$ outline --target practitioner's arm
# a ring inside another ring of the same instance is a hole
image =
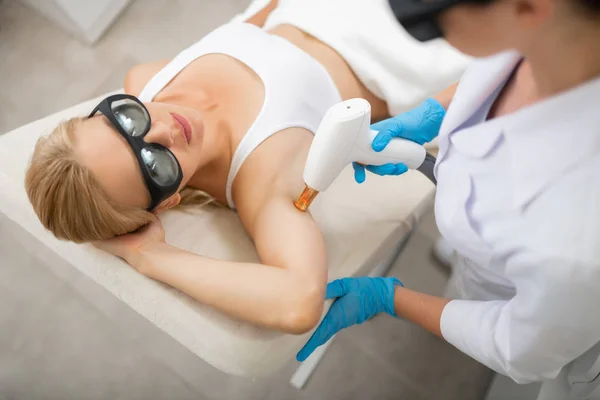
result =
[[[456,92],[458,86],[458,82],[456,82],[456,83],[443,90],[434,96],[432,97],[439,102],[442,107],[447,111],[453,99]]]
[[[260,325],[290,333],[304,333],[316,325],[322,313],[327,274],[325,248],[321,234],[310,214],[296,212],[291,202],[279,196],[262,205],[252,224],[252,235],[263,264],[225,261],[197,255],[171,246],[164,241],[164,234],[158,220],[139,233],[95,244],[99,247],[123,258],[143,274],[177,288],[201,302],[212,306],[235,317]]]
[[[402,287],[396,286],[394,293],[394,309],[397,316],[407,319],[438,336],[443,338],[440,325],[441,317],[444,308],[450,300],[418,292]]]

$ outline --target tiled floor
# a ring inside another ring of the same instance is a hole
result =
[[[293,361],[273,377],[254,380],[228,376],[210,367],[130,309],[123,309],[119,301],[87,278],[69,273],[71,266],[50,271],[40,267],[39,259],[53,256],[42,251],[32,256],[24,249],[21,257],[0,261],[0,400],[71,399],[182,399],[239,400],[262,399],[408,399],[413,400],[482,399],[491,378],[490,371],[437,338],[405,322],[382,316],[340,334],[304,391],[295,390],[287,382],[298,364]],[[137,63],[171,56],[243,8],[247,0],[139,0],[133,3],[103,39],[93,48],[84,46],[14,0],[0,0],[0,133],[91,97],[120,87],[125,70]],[[431,214],[425,219],[391,272],[411,288],[440,295],[447,279],[446,273],[430,261],[429,251],[437,233]],[[27,244],[27,237],[15,237],[10,227],[0,231],[0,249]]]

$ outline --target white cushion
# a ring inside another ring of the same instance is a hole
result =
[[[79,245],[57,240],[43,228],[35,215],[24,190],[24,175],[36,141],[42,135],[52,130],[59,121],[75,116],[86,115],[101,98],[88,101],[19,128],[0,137],[0,212],[16,223],[74,267],[91,278],[207,362],[228,373],[244,375],[260,375],[275,371],[292,358],[310,334],[295,336],[266,330],[228,317],[171,288],[143,276],[120,260],[89,245]],[[327,192],[320,195],[311,209],[325,237],[328,251],[329,279],[367,273],[379,262],[389,255],[399,241],[407,235],[414,223],[431,204],[434,188],[429,181],[418,173],[411,172],[399,177],[382,178],[369,175],[365,184],[358,185],[353,181],[351,168],[347,168]],[[217,258],[242,261],[258,261],[254,247],[236,214],[230,210],[207,207],[191,211],[170,211],[161,215],[169,243],[196,253]]]

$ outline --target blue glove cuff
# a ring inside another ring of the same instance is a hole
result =
[[[384,281],[386,289],[384,296],[385,298],[383,302],[384,310],[387,313],[395,317],[396,317],[394,304],[395,286],[398,285],[402,287],[404,286],[401,281],[394,277],[388,277],[384,278],[380,278]]]

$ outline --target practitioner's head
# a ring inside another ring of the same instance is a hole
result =
[[[62,123],[51,133],[38,141],[26,177],[26,190],[35,211],[44,226],[59,238],[79,242],[105,239],[130,232],[142,226],[151,220],[152,214],[148,211],[159,212],[175,206],[181,201],[180,191],[203,163],[202,156],[204,126],[201,115],[197,111],[184,107],[161,103],[145,103],[151,122],[145,135],[135,139],[139,145],[136,152],[123,133],[141,135],[144,128],[143,123],[135,113],[119,107],[118,102],[113,115],[126,129],[120,132],[101,111],[90,118],[75,118]],[[149,178],[157,181],[159,190],[166,183],[171,188],[160,197],[154,196],[156,207],[149,211],[152,201],[148,183]],[[161,151],[157,154],[141,149],[148,143],[158,144]]]
[[[600,0],[479,0],[457,5],[442,13],[438,21],[446,39],[451,44],[463,52],[477,57],[486,56],[508,49],[516,49],[524,53],[542,44],[546,38],[559,38],[575,42],[584,35],[598,35],[600,27]]]

